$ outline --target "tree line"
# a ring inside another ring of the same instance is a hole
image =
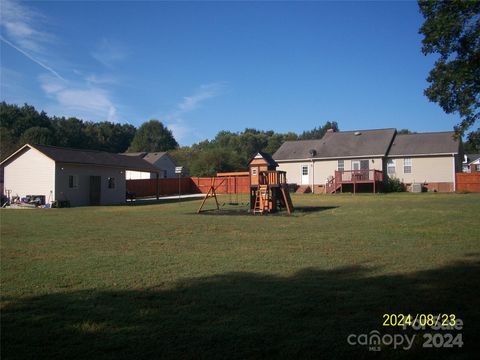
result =
[[[50,117],[43,111],[39,112],[33,106],[26,104],[22,106],[0,102],[0,156],[2,160],[26,143],[48,145],[81,149],[89,149],[116,153],[142,151],[164,151],[176,148],[178,145],[171,132],[158,121],[151,121],[144,123],[138,130],[134,125],[113,123],[108,121],[96,122],[84,121],[74,117]]]
[[[101,122],[84,121],[74,117],[49,117],[44,111],[38,112],[33,106],[27,105],[20,106],[1,102],[0,107],[0,159],[4,159],[25,143],[50,145],[82,149],[98,150],[117,153],[130,152],[145,152],[168,151],[179,165],[185,166],[186,174],[193,176],[211,176],[219,172],[240,171],[245,170],[248,162],[259,150],[272,154],[286,141],[322,138],[328,129],[340,130],[337,122],[328,121],[321,126],[298,134],[293,132],[277,133],[271,130],[267,131],[248,128],[241,132],[221,131],[211,140],[205,140],[190,146],[179,146],[171,131],[158,120],[151,120],[144,123],[138,128],[129,124],[118,124],[105,121]],[[480,137],[478,130],[470,133],[464,145],[464,152],[469,153],[480,152]],[[407,129],[400,129],[399,133],[407,134],[412,132]]]
[[[205,140],[191,146],[179,147],[171,131],[158,120],[151,120],[142,124],[138,129],[132,125],[112,123],[107,121],[97,122],[84,121],[74,117],[50,117],[43,111],[39,112],[33,106],[26,104],[22,106],[0,102],[0,155],[1,161],[26,143],[105,151],[115,153],[169,151],[178,164],[184,166],[188,174],[194,176],[210,176],[219,172],[244,170],[250,158],[260,150],[273,154],[285,140],[320,139],[328,129],[339,130],[337,123],[328,121],[323,125],[299,134],[293,132],[279,133],[248,128],[241,132],[220,131],[213,140]]]

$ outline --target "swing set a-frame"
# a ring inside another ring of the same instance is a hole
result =
[[[217,211],[220,210],[220,204],[217,197],[217,190],[223,185],[226,189],[227,194],[229,194],[229,205],[239,205],[239,192],[238,178],[241,177],[248,176],[250,172],[229,172],[225,173],[217,173],[216,177],[212,177],[209,189],[205,196],[197,213],[203,212],[203,207],[208,199],[212,197],[215,201]],[[216,180],[220,178],[221,179],[219,183],[216,183]],[[234,201],[233,196],[236,196]]]

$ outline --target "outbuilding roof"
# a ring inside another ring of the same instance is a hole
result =
[[[276,161],[286,160],[295,160],[317,158],[331,158],[354,157],[377,156],[384,156],[386,155],[394,137],[396,130],[392,128],[387,129],[363,130],[338,132],[327,132],[322,139],[312,140],[285,141],[273,156]]]
[[[56,162],[76,164],[85,164],[123,168],[130,170],[135,170],[149,172],[158,172],[158,168],[141,158],[100,151],[80,149],[75,149],[43,145],[33,144],[26,144],[16,152],[2,162],[3,164],[11,161],[15,156],[28,148],[32,148],[37,150]]]
[[[389,155],[392,156],[427,155],[444,154],[455,154],[459,153],[459,140],[454,138],[454,131],[448,132],[435,132],[427,133],[401,134],[396,136],[390,150]]]

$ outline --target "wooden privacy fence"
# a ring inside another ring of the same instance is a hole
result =
[[[127,191],[134,194],[138,197],[145,197],[156,196],[157,192],[157,180],[158,182],[158,191],[159,195],[177,195],[179,192],[179,178],[169,178],[165,179],[154,179],[126,180]],[[232,194],[236,193],[241,194],[249,193],[250,185],[248,176],[240,176],[238,177],[215,178],[214,183],[215,187],[218,187],[216,193]],[[180,179],[180,190],[182,194],[207,193],[212,183],[212,178],[208,177],[184,177]]]
[[[249,176],[237,176],[235,177],[225,177],[221,178],[217,177],[214,180],[214,184],[217,193],[232,194],[237,193],[242,194],[249,193],[250,187]],[[212,178],[206,177],[192,177],[190,178],[195,185],[198,193],[207,193],[212,183]]]
[[[480,192],[480,172],[473,173],[456,173],[456,192]]]
[[[150,179],[128,180],[126,182],[126,187],[128,192],[135,194],[136,197],[145,197],[156,196],[157,192],[157,180],[158,182],[158,195],[169,195],[178,194],[179,190],[179,178],[167,178],[165,179]],[[195,185],[190,178],[180,178],[180,189],[182,194],[189,194],[199,192],[194,189],[196,189]]]

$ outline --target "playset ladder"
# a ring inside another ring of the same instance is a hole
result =
[[[259,190],[256,190],[255,202],[254,206],[253,213],[263,213],[268,211],[269,209],[270,197],[270,192],[267,185],[260,185],[258,189]]]

